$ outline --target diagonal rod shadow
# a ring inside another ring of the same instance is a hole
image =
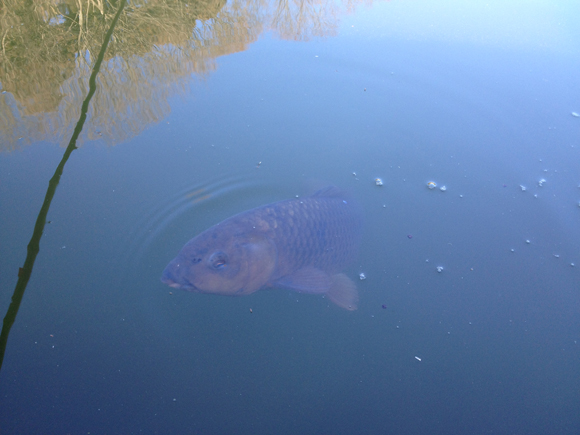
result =
[[[86,120],[89,104],[96,90],[96,77],[99,71],[114,29],[125,6],[126,0],[122,0],[109,29],[106,34],[89,80],[89,91],[81,106],[81,113],[70,141],[58,166],[49,183],[45,198],[36,221],[31,239],[27,247],[27,255],[23,267],[19,268],[18,279],[9,307],[3,321],[3,325],[0,334],[0,371],[3,362],[10,330],[15,320],[28,283],[31,276],[36,257],[39,252],[39,246],[49,209],[60,180],[65,165],[72,152],[77,148],[76,143]]]

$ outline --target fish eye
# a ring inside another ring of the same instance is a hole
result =
[[[210,266],[214,269],[218,270],[222,269],[226,266],[227,262],[227,255],[221,251],[217,251],[210,256],[209,261]]]

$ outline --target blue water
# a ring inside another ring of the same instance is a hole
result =
[[[128,126],[134,109],[110,118],[110,129],[90,123],[86,131],[123,129],[124,136],[85,137],[68,161],[49,213],[36,264],[9,339],[0,376],[0,434],[54,433],[129,434],[207,433],[296,434],[580,434],[580,116],[580,37],[572,18],[580,12],[573,2],[512,3],[481,2],[408,3],[393,1],[357,7],[352,14],[337,14],[335,32],[306,41],[283,40],[275,30],[265,31],[256,40],[215,59],[215,68],[204,75],[189,74],[187,86],[167,99],[168,110],[152,109],[160,118],[133,134]],[[358,282],[360,309],[348,313],[318,296],[271,289],[242,298],[186,293],[162,285],[160,272],[188,240],[210,226],[241,211],[275,201],[309,194],[330,183],[349,191],[365,209],[365,233],[359,258],[346,273]],[[64,152],[46,132],[46,141],[16,142],[14,151],[0,153],[0,310],[5,315],[46,188]],[[145,98],[138,103],[143,112],[155,104]]]

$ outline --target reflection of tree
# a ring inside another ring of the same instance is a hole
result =
[[[219,55],[240,50],[257,37],[260,27],[254,26],[252,32],[238,26],[249,24],[243,7],[231,8],[215,19],[226,1],[211,0],[189,4],[179,0],[161,0],[128,6],[118,26],[99,79],[99,87],[89,113],[90,121],[85,127],[84,139],[101,137],[111,143],[127,139],[143,130],[149,123],[158,121],[169,113],[168,98],[177,92],[183,91],[191,74],[195,73],[202,76],[215,68],[214,58]],[[3,39],[0,74],[4,94],[0,95],[0,129],[5,147],[44,139],[63,143],[67,140],[79,115],[80,104],[86,92],[91,64],[91,56],[100,42],[115,6],[99,1],[71,0],[67,3],[44,2],[35,4],[30,1],[6,0],[6,13],[1,22]]]
[[[327,36],[334,35],[338,24],[337,20],[338,4],[331,0],[280,0],[273,15],[271,26],[283,39],[304,40],[309,40],[313,37]]]
[[[100,138],[112,144],[128,139],[142,131],[149,124],[161,120],[170,110],[168,100],[172,95],[185,91],[192,74],[203,77],[215,69],[215,59],[219,56],[244,50],[265,29],[271,29],[285,39],[307,40],[313,37],[334,34],[337,23],[338,5],[326,0],[282,0],[272,8],[265,0],[234,0],[226,4],[226,0],[132,0],[126,7],[117,26],[98,79],[98,85],[81,140]],[[80,103],[86,94],[93,55],[98,48],[120,0],[3,0],[0,16],[0,80],[3,92],[0,96],[0,151],[40,140],[66,143],[79,116]]]
[[[122,2],[119,7],[105,36],[89,80],[89,91],[82,104],[81,114],[62,158],[48,184],[48,188],[34,226],[33,234],[27,246],[27,254],[23,266],[18,269],[18,279],[7,311],[4,317],[0,334],[0,368],[2,367],[9,336],[12,327],[15,321],[28,284],[32,274],[37,256],[40,250],[40,243],[47,220],[47,216],[66,164],[72,152],[77,149],[76,142],[85,122],[88,108],[96,90],[96,78],[98,74],[115,27],[126,3]]]

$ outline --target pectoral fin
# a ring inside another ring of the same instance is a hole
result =
[[[275,287],[285,288],[303,293],[316,294],[325,294],[334,303],[340,307],[351,311],[356,310],[358,306],[358,292],[355,283],[343,273],[338,274],[331,276],[321,270],[311,267],[307,267],[299,270],[278,280],[274,284]]]
[[[326,294],[329,299],[340,307],[352,311],[357,309],[358,305],[358,292],[355,283],[343,273],[342,273],[331,276],[331,285]]]
[[[332,278],[326,273],[313,267],[306,267],[299,270],[290,275],[285,276],[275,282],[274,286],[288,289],[303,293],[319,294],[328,292],[332,284]]]

